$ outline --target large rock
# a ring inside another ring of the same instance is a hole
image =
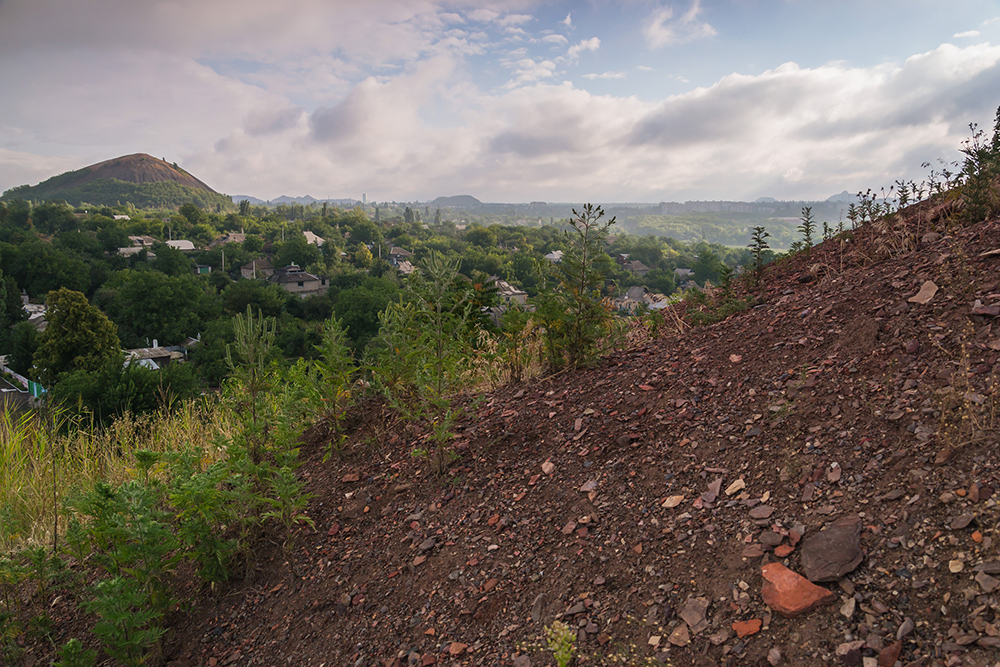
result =
[[[763,580],[762,595],[764,601],[771,609],[788,619],[808,612],[820,606],[831,603],[837,599],[836,594],[825,588],[816,585],[776,561],[763,566],[762,571]]]
[[[836,581],[852,571],[860,564],[864,556],[860,544],[862,522],[860,516],[852,515],[838,520],[815,535],[803,540],[801,548],[801,562],[807,578],[813,582]]]

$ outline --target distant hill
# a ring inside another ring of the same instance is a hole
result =
[[[186,203],[194,203],[204,208],[231,207],[230,198],[218,193],[203,182],[173,163],[142,153],[138,153],[112,159],[52,177],[34,186],[23,185],[5,192],[2,199],[63,200],[72,205],[90,204],[111,206],[128,202],[139,208],[175,208]]]
[[[438,197],[427,205],[440,208],[444,207],[449,208],[477,208],[483,205],[481,201],[474,197],[469,195],[457,195],[459,196]]]
[[[849,193],[845,190],[839,194],[831,196],[826,201],[830,202],[841,203],[848,203],[857,202],[857,195]]]
[[[317,199],[309,195],[294,197],[283,195],[271,200],[265,200],[247,195],[233,195],[231,198],[234,203],[238,203],[243,200],[247,200],[253,205],[266,205],[271,206],[296,204],[300,204],[304,206],[309,206],[313,204],[328,204],[340,207],[352,207],[358,205],[359,201],[351,198],[331,199]]]

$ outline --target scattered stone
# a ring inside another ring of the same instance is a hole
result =
[[[765,604],[786,618],[794,617],[808,612],[820,606],[831,603],[838,598],[835,593],[825,588],[818,586],[777,562],[763,565],[762,571],[763,579],[762,594]]]
[[[849,620],[853,617],[856,607],[856,602],[855,598],[851,597],[842,605],[839,611],[842,616]]]
[[[550,461],[545,461],[541,467],[544,474],[549,475],[553,474],[555,470],[556,466]]]
[[[349,483],[354,482],[358,482],[360,479],[360,475],[357,473],[347,473],[342,478],[342,482]]]
[[[935,296],[938,290],[938,286],[933,281],[925,281],[918,292],[918,293],[908,299],[909,303],[925,304],[929,303]]]
[[[763,531],[758,539],[761,543],[771,547],[775,547],[782,543],[783,537],[782,535],[773,531]]]
[[[425,540],[419,545],[418,550],[422,552],[430,550],[434,548],[437,543],[436,538],[432,537]]]
[[[669,636],[668,641],[675,646],[682,647],[688,645],[690,642],[690,633],[687,625],[682,622],[673,630]]]
[[[680,495],[675,495],[667,497],[661,506],[664,508],[673,508],[679,506],[684,500],[686,496]]]
[[[772,667],[776,667],[780,664],[782,657],[780,650],[776,647],[772,647],[768,652],[767,659],[769,663]]]
[[[732,483],[726,488],[725,493],[727,496],[731,496],[735,493],[746,488],[745,482],[741,477]]]
[[[972,513],[968,513],[957,516],[950,522],[950,528],[953,530],[960,530],[965,528],[972,523],[975,517]]]
[[[732,628],[736,633],[738,638],[741,638],[758,633],[762,626],[762,619],[752,619],[745,621],[737,621],[732,624]]]
[[[913,632],[915,625],[911,618],[907,617],[901,625],[897,628],[896,636],[897,642],[907,637],[911,633]]]
[[[540,622],[545,602],[545,596],[543,592],[537,596],[534,601],[532,606],[531,615],[532,622],[536,624]]]
[[[450,655],[454,656],[458,656],[464,653],[467,649],[468,645],[463,643],[457,642],[452,642],[449,647],[448,651]]]
[[[965,565],[963,561],[959,559],[949,560],[948,566],[950,572],[955,573],[959,573],[963,571]]]
[[[774,552],[776,556],[780,558],[784,558],[790,555],[794,551],[795,547],[788,545],[779,545],[774,548]]]
[[[983,590],[983,592],[988,594],[994,592],[1000,585],[1000,580],[982,571],[981,571],[976,575],[975,580]]]
[[[854,570],[860,563],[864,556],[860,546],[860,539],[862,524],[860,517],[855,514],[839,519],[816,534],[803,540],[801,550],[801,562],[807,578],[813,582],[835,581]]]
[[[596,490],[598,485],[597,481],[591,480],[582,485],[579,489],[580,492],[587,493],[591,492]]]
[[[770,517],[773,513],[775,508],[767,505],[760,505],[750,509],[750,516],[755,519],[765,519]]]
[[[513,663],[513,667],[531,667],[531,661],[529,655],[523,654],[514,659]]]
[[[723,628],[714,633],[709,637],[709,641],[714,645],[719,646],[727,642],[731,636],[728,630]]]
[[[843,658],[848,656],[853,653],[857,653],[860,657],[860,650],[865,644],[864,640],[854,640],[856,641],[845,642],[838,645],[835,650],[836,656]]]
[[[902,641],[898,640],[891,645],[881,650],[878,657],[878,667],[893,667],[901,654],[902,648]]]
[[[705,630],[710,626],[706,618],[706,613],[709,607],[709,601],[705,598],[689,598],[677,613],[687,624],[692,632],[697,634]]]
[[[757,542],[746,546],[741,553],[741,557],[746,558],[755,558],[763,556],[765,552],[763,546]]]

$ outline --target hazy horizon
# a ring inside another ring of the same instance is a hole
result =
[[[69,5],[58,0],[0,1],[0,87],[9,103],[0,106],[0,191],[118,156],[142,151],[178,164],[219,191],[274,200],[281,195],[407,201],[468,193],[485,202],[647,202],[701,200],[753,201],[765,195],[783,201],[814,200],[927,175],[921,163],[957,159],[971,121],[990,131],[1000,96],[1000,10],[995,1],[973,0],[964,3],[779,0],[574,2],[437,0],[292,0],[287,3],[178,0],[169,4],[108,0]]]

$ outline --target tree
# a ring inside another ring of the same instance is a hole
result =
[[[614,317],[602,299],[601,290],[612,265],[612,260],[604,250],[604,240],[610,227],[616,222],[615,216],[603,223],[604,210],[599,206],[587,204],[579,211],[573,209],[574,218],[569,222],[572,230],[564,232],[569,248],[557,266],[557,277],[562,289],[548,292],[540,297],[538,311],[545,328],[545,341],[550,365],[557,367],[564,366],[577,367],[592,363],[614,338]]]
[[[765,253],[770,247],[766,239],[770,236],[763,226],[758,226],[753,228],[752,238],[748,248],[750,249],[752,258],[751,268],[752,272],[752,279],[755,287],[759,287],[762,283],[765,260]]]
[[[128,347],[139,347],[156,338],[162,344],[171,345],[181,343],[186,337],[197,333],[201,322],[209,318],[205,316],[213,314],[209,297],[205,293],[198,278],[192,274],[170,276],[154,271],[140,271],[126,270],[115,274],[95,296],[95,301],[117,325],[120,337]]]
[[[816,225],[812,213],[811,207],[802,207],[801,223],[796,229],[803,235],[802,246],[808,256],[811,252],[811,248],[813,245],[813,235]]]
[[[33,365],[33,358],[38,346],[38,330],[34,325],[28,322],[20,322],[11,329],[8,361],[9,367],[16,372],[25,376],[29,374]]]
[[[371,267],[374,259],[371,250],[363,243],[358,243],[354,252],[354,264],[360,268],[367,268]]]
[[[244,199],[239,202],[239,215],[244,217],[248,217],[251,213],[251,205],[249,200]]]
[[[64,373],[80,370],[96,371],[109,359],[122,357],[121,346],[115,325],[102,313],[88,302],[83,293],[62,288],[49,293],[47,299],[47,327],[39,337],[34,359],[38,377],[42,384],[50,386]]]

